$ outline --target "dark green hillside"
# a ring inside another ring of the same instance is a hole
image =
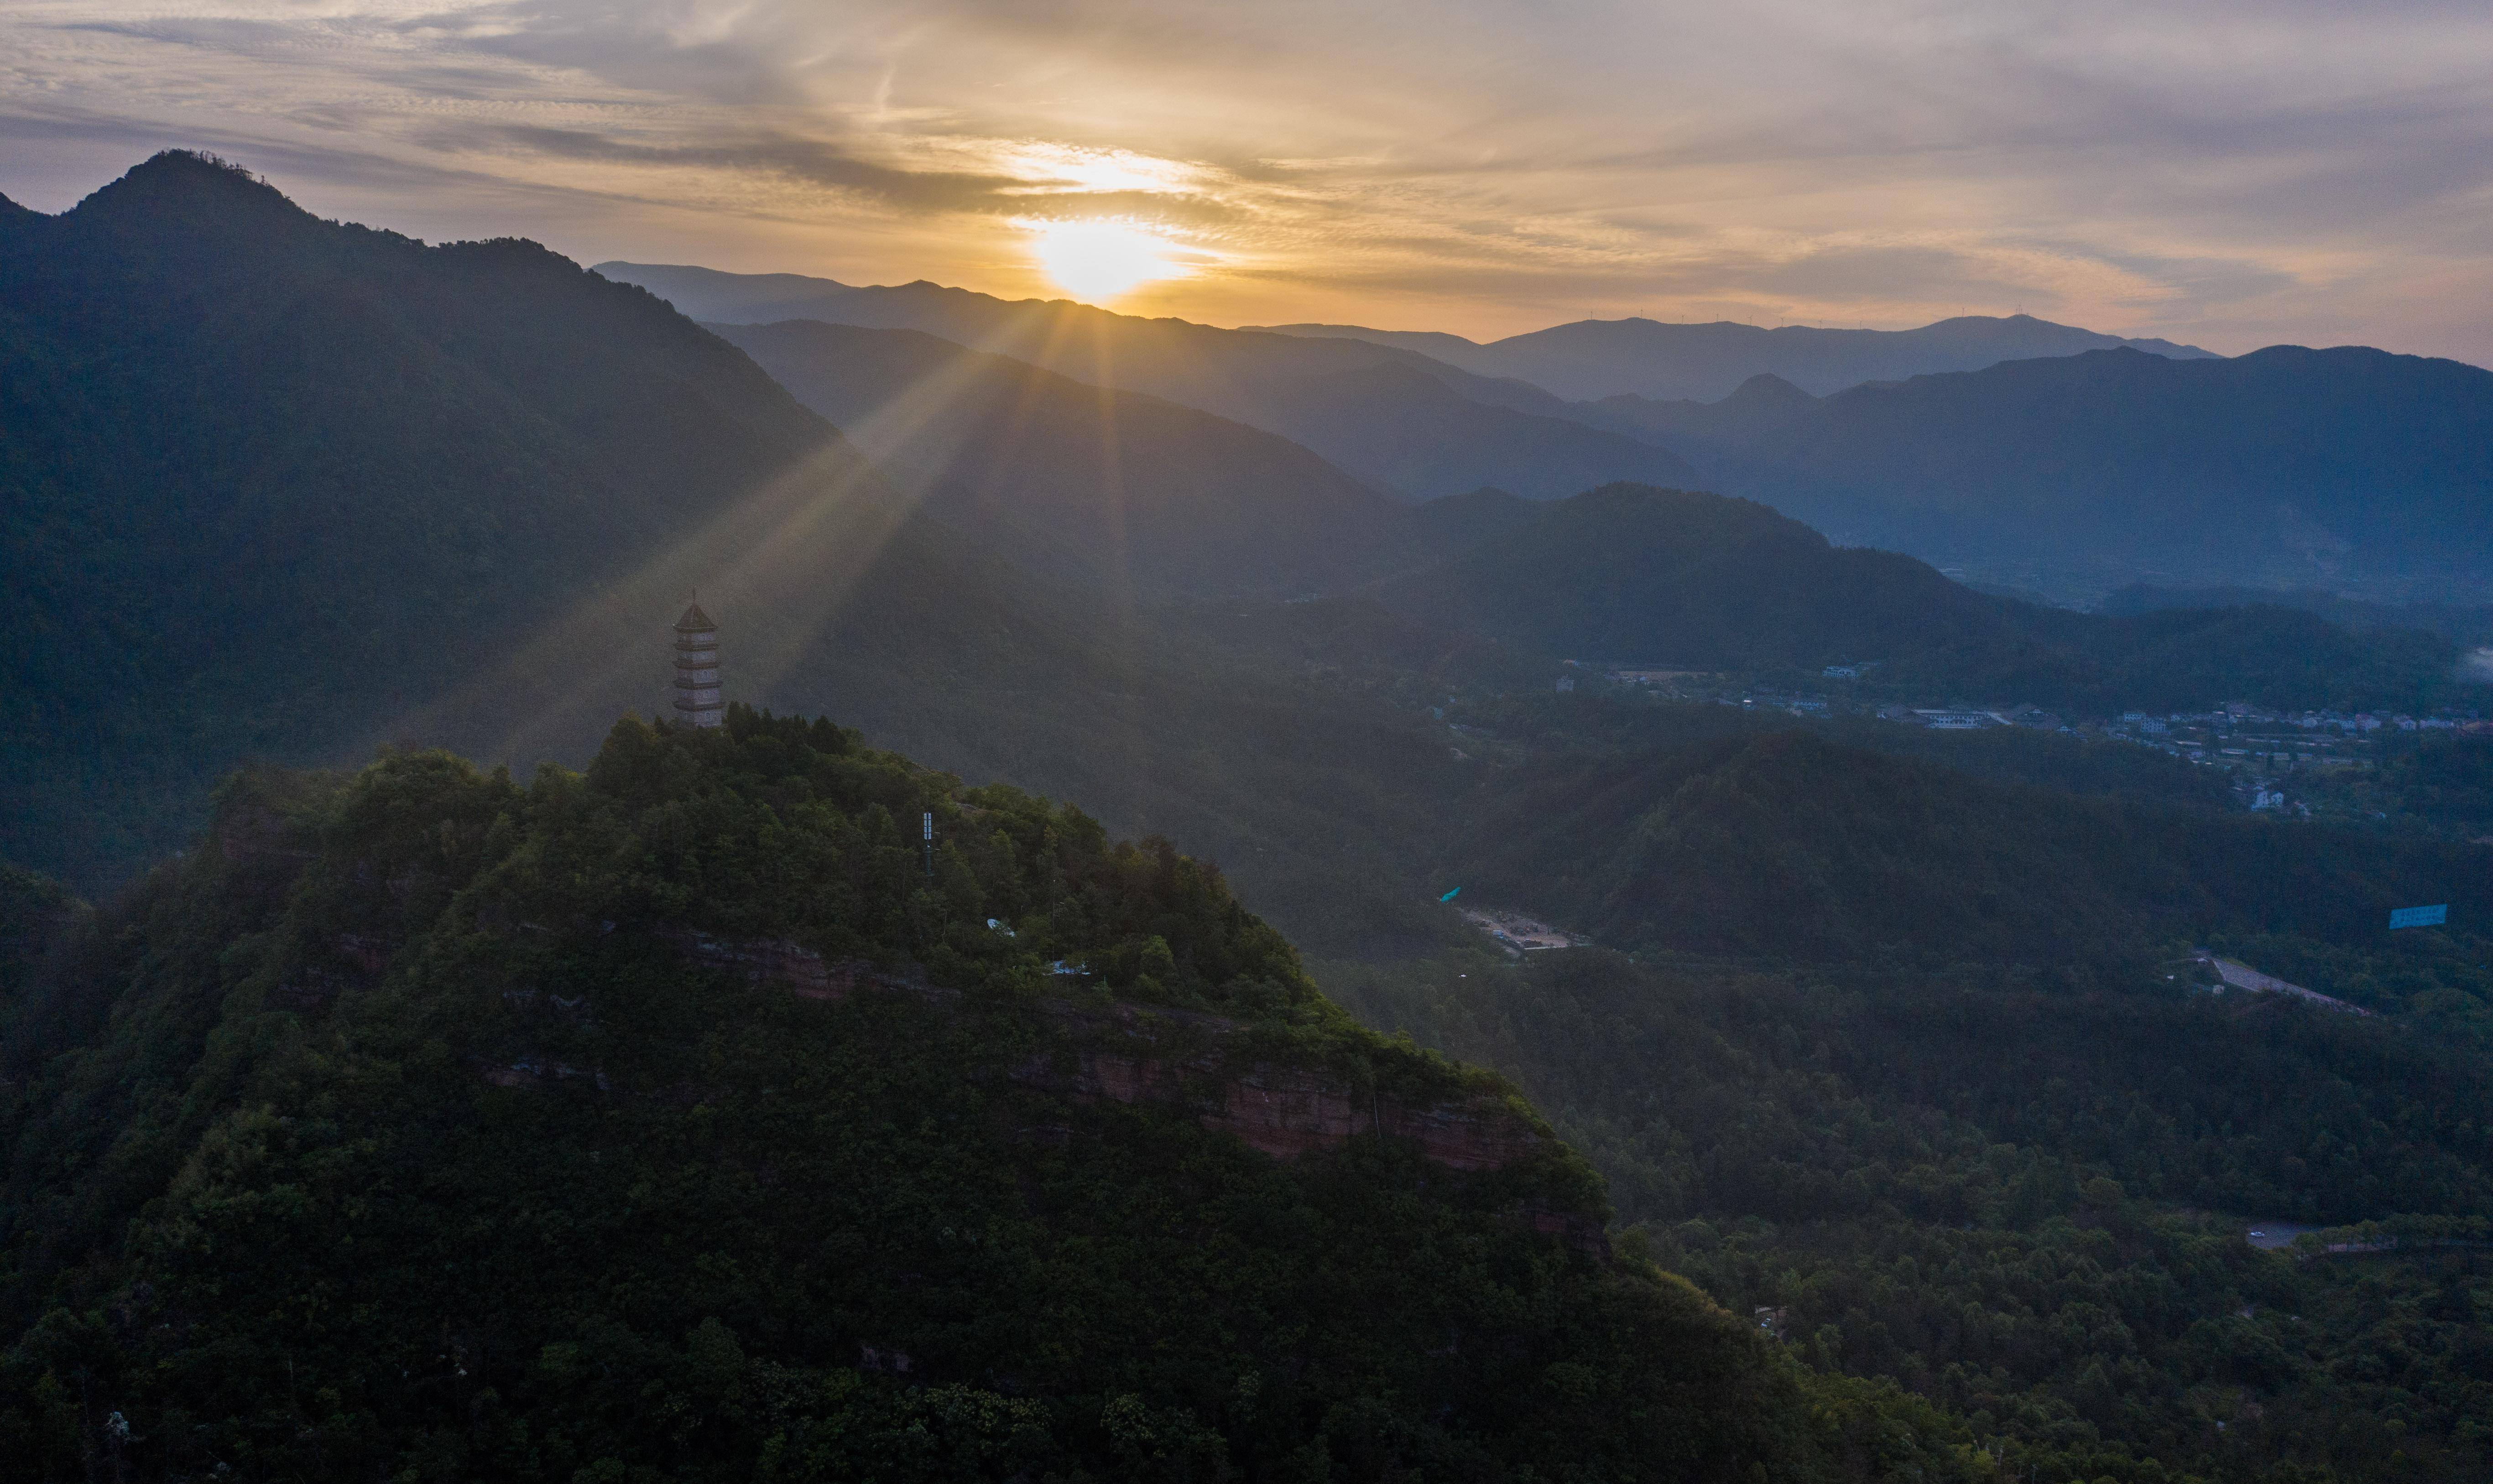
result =
[[[0,854],[95,883],[100,863],[148,858],[187,834],[208,779],[248,754],[319,757],[427,703],[589,591],[640,572],[675,600],[705,564],[668,573],[666,560],[747,498],[795,478],[828,496],[866,477],[853,452],[742,356],[639,290],[607,282],[531,244],[504,241],[429,247],[392,233],[318,221],[241,171],[178,152],[159,156],[57,218],[20,212],[0,220],[0,503],[8,550],[7,607],[23,617],[0,679],[12,698],[0,735]]]
[[[2418,979],[2398,989],[2318,983],[2393,1013],[2413,1009],[2493,1032],[2493,976],[2480,968],[2493,910],[2493,849],[2382,837],[1987,782],[1940,766],[1832,745],[1806,733],[1778,733],[1644,754],[1554,760],[1527,770],[1450,854],[1480,898],[1529,905],[1612,944],[1787,961],[2015,964],[2045,972],[2120,973],[2143,969],[2146,955],[2205,940],[2267,935],[2327,945],[2405,965]],[[2448,901],[2457,936],[2387,931],[2392,906]],[[2459,992],[2448,1003],[2424,993],[2438,987]]]
[[[2349,630],[2419,629],[2438,633],[2468,646],[2493,645],[2493,606],[2466,606],[2429,603],[2396,604],[2365,602],[2316,589],[2286,590],[2235,587],[2178,588],[2134,584],[2107,594],[2094,610],[2118,616],[2174,608],[2214,608],[2262,605],[2297,608],[2310,611]]]
[[[1738,1311],[1780,1308],[1784,1345],[1816,1367],[1896,1378],[1998,1435],[2003,1475],[2072,1484],[2186,1479],[2462,1483],[2493,1469],[2493,1252],[2482,1246],[2493,1204],[2493,1157],[2479,1114],[2493,1093],[2480,1056],[2399,1028],[2261,997],[2145,991],[2086,995],[1997,978],[1945,986],[1883,975],[1730,976],[1638,967],[1612,954],[1568,952],[1511,968],[1475,955],[1399,970],[1341,970],[1327,981],[1367,1021],[1513,1074],[1610,1179],[1614,1199],[1662,1259]],[[2402,1212],[2423,1217],[2392,1225],[2463,1246],[2302,1261],[2246,1244],[2247,1229],[2371,1221]]]
[[[1233,903],[1216,875],[1156,844],[1113,844],[1085,816],[1000,787],[967,789],[827,725],[736,712],[718,733],[620,725],[585,775],[547,769],[526,788],[441,754],[402,755],[347,779],[258,777],[229,787],[210,840],[108,913],[6,1070],[0,1448],[24,1476],[490,1479],[1261,1478],[1826,1479],[1970,1476],[1934,1414],[1876,1389],[1811,1380],[1681,1282],[1602,1251],[1600,1184],[1497,1080],[1365,1033],[1313,990],[1285,941]],[[930,810],[939,823],[931,875],[910,826]]]
[[[41,969],[79,918],[83,905],[56,881],[0,861],[0,987],[12,991],[24,984]],[[0,1038],[8,1034],[6,1025],[0,1024]]]
[[[1366,579],[1418,553],[1410,512],[1282,437],[1156,398],[1089,385],[1000,356],[981,354],[915,331],[790,321],[770,325],[715,327],[808,406],[841,428],[928,509],[1016,552],[1023,564],[1119,591],[1164,593],[1298,592]]]
[[[1817,531],[1754,501],[1621,484],[1554,503],[1540,518],[1436,567],[1379,586],[1379,602],[1425,624],[1459,628],[1551,656],[1769,672],[1877,660],[1877,684],[1911,697],[1954,696],[2099,713],[2134,707],[2164,711],[2235,698],[2296,706],[2416,706],[2486,692],[2456,677],[2457,645],[2440,635],[2403,630],[2352,634],[2305,611],[2268,608],[2172,610],[2110,617],[2049,609],[1973,592],[1907,555],[1833,546]]]

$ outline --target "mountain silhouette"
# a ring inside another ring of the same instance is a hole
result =
[[[2119,348],[1855,388],[1778,418],[1757,420],[1734,401],[1657,416],[1699,461],[1713,487],[1761,499],[1849,541],[1914,551],[1941,561],[2026,564],[2098,575],[2105,588],[2132,581],[2373,590],[2378,596],[2482,603],[2493,582],[2493,371],[2450,361],[2366,349],[2276,346],[2233,359],[2178,360]]]
[[[1101,386],[1152,395],[1272,431],[1302,444],[1356,477],[1406,499],[1420,499],[1495,484],[1531,498],[1555,498],[1610,479],[1688,481],[1688,465],[1634,432],[1585,423],[1582,410],[1529,383],[1473,374],[1411,351],[1355,341],[1233,331],[1173,319],[1142,319],[1066,301],[1011,301],[924,282],[860,289],[827,281],[801,294],[784,292],[785,274],[757,288],[742,276],[697,268],[608,262],[597,273],[648,287],[699,320],[750,323],[794,319],[918,331]],[[1344,398],[1357,401],[1357,416],[1343,414]]]
[[[2008,316],[1959,316],[1903,332],[1788,326],[1772,329],[1734,322],[1668,323],[1640,318],[1576,321],[1482,344],[1443,334],[1373,331],[1359,327],[1310,324],[1266,327],[1284,334],[1356,340],[1415,350],[1480,375],[1524,379],[1569,401],[1585,401],[1625,395],[1660,400],[1718,401],[1753,375],[1774,374],[1818,396],[1865,382],[1981,368],[2006,361],[2124,346],[2178,359],[2208,358],[2211,352],[2160,340],[2129,340],[2019,314]]]
[[[0,400],[11,434],[0,445],[10,533],[10,607],[34,617],[9,648],[6,794],[0,848],[32,864],[67,870],[177,845],[210,778],[244,756],[324,757],[474,688],[459,707],[477,728],[510,729],[550,697],[543,686],[494,697],[493,675],[548,625],[594,626],[603,604],[642,592],[654,612],[788,515],[797,488],[817,506],[870,511],[889,505],[862,458],[737,352],[640,290],[607,282],[532,244],[513,240],[431,246],[389,232],[319,221],[243,171],[194,154],[160,154],[57,217],[15,211],[0,219]],[[657,704],[654,686],[600,698]]]
[[[926,508],[1012,549],[1023,563],[1141,593],[1299,592],[1366,578],[1397,560],[1418,535],[1412,512],[1280,436],[1156,398],[1092,385],[915,331],[787,321],[763,326],[714,325],[808,406],[839,426]]]
[[[1498,520],[1490,538],[1438,565],[1377,585],[1376,601],[1410,620],[1586,663],[1798,674],[1817,688],[1823,667],[1876,661],[1876,679],[1906,694],[1965,696],[2101,713],[2128,708],[2178,709],[2235,696],[2273,704],[2411,705],[2473,691],[2451,677],[2459,647],[2448,636],[2404,628],[2354,634],[2301,609],[2273,607],[2162,609],[2114,617],[2045,608],[1975,592],[1909,555],[1835,546],[1817,531],[1753,500],[1620,484],[1529,509],[1527,520]]]

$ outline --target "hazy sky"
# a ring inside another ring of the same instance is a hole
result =
[[[1112,306],[1224,323],[1322,319],[1493,336],[1586,315],[1906,326],[1954,312],[2027,312],[2238,351],[2271,342],[2364,342],[2493,364],[2493,4],[2421,0],[1746,1],[1321,0],[1026,1],[610,0],[9,0],[0,9],[0,193],[56,211],[160,146],[205,147],[259,171],[314,211],[438,238],[526,234],[571,255],[814,273],[858,283],[928,279],[1011,296],[1057,294],[1033,253],[1047,222],[1115,218],[1156,236],[1181,270]]]

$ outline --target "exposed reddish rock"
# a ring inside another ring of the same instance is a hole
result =
[[[1243,1075],[1219,1078],[1216,1056],[1178,1062],[1083,1050],[1068,1070],[1051,1056],[1038,1057],[1013,1072],[1013,1080],[1069,1094],[1078,1100],[1162,1104],[1193,1109],[1204,1127],[1235,1134],[1259,1151],[1282,1158],[1341,1146],[1354,1138],[1378,1133],[1415,1141],[1428,1160],[1459,1171],[1494,1170],[1530,1154],[1542,1144],[1541,1136],[1502,1107],[1455,1105],[1414,1109],[1383,1095],[1362,1094],[1346,1082],[1293,1068],[1259,1066]]]
[[[1387,1099],[1379,1105],[1386,1135],[1414,1140],[1431,1161],[1460,1170],[1495,1170],[1528,1155],[1542,1143],[1539,1136],[1505,1110],[1439,1107],[1408,1110]]]
[[[1066,1056],[1043,1054],[1009,1073],[1015,1081],[1077,1098],[1191,1109],[1205,1127],[1233,1133],[1259,1151],[1282,1158],[1342,1146],[1353,1138],[1379,1133],[1415,1142],[1428,1160],[1457,1171],[1494,1171],[1541,1148],[1543,1137],[1508,1110],[1489,1104],[1412,1108],[1316,1072],[1267,1065],[1226,1076],[1216,1052],[1183,1060],[1134,1055],[1084,1047]],[[862,960],[830,961],[788,939],[727,939],[687,928],[668,927],[659,933],[695,963],[738,973],[756,983],[784,985],[803,997],[838,1000],[869,985],[935,998],[958,997],[916,975],[878,970]],[[1243,1029],[1241,1022],[1209,1014],[1121,1005],[1104,1009],[1053,1000],[1038,1008],[1083,1040],[1102,1033],[1151,1043],[1171,1029],[1223,1036]],[[1584,1234],[1564,1224],[1585,1218],[1551,1216],[1572,1245],[1582,1245]]]
[[[1317,1149],[1338,1147],[1355,1135],[1373,1128],[1372,1111],[1356,1108],[1348,1087],[1334,1087],[1305,1074],[1261,1068],[1224,1085],[1222,1110],[1201,1115],[1205,1126],[1233,1132],[1251,1146],[1277,1157],[1290,1158]]]

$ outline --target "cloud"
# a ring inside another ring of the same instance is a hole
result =
[[[1346,317],[1496,334],[1580,314],[1678,313],[1883,323],[2016,308],[2127,333],[2222,339],[2219,348],[2351,338],[2493,362],[2493,252],[2478,239],[2493,193],[2493,15],[2478,4],[2234,0],[2070,7],[2034,0],[1760,0],[1739,8],[1651,0],[1211,3],[1207,0],[221,0],[212,15],[112,0],[18,0],[0,15],[0,128],[53,131],[0,187],[55,205],[91,186],[105,137],[208,143],[287,182],[280,162],[324,188],[323,211],[382,209],[383,223],[466,235],[530,232],[581,256],[697,256],[721,266],[819,271],[849,282],[929,278],[1005,293],[1036,291],[1023,224],[1084,214],[1139,219],[1207,255],[1205,271],[1151,289],[1153,311],[1264,322]],[[448,185],[417,200],[382,183],[431,171]]]

